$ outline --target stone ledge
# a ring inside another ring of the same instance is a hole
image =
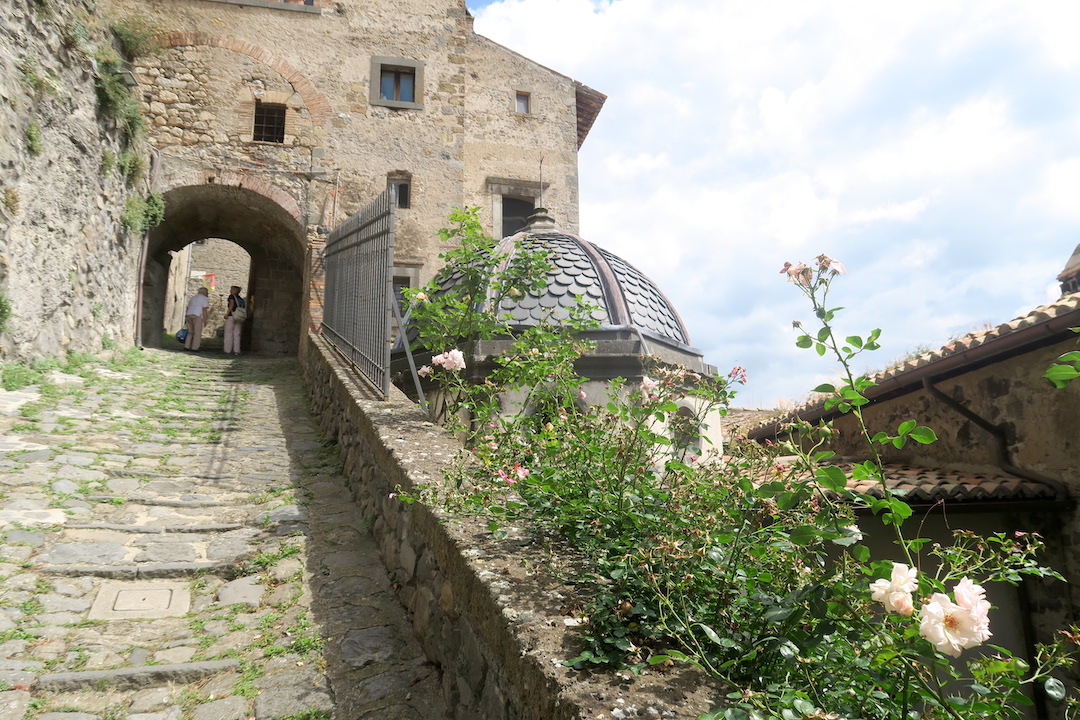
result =
[[[172,683],[183,684],[191,683],[227,670],[239,669],[239,660],[235,659],[224,660],[95,671],[56,673],[39,677],[34,686],[36,690],[50,692],[63,692],[84,689],[112,688],[120,690],[156,687]]]
[[[125,580],[178,578],[198,576],[203,574],[228,575],[236,570],[238,564],[230,562],[221,562],[201,561],[203,562],[146,564],[138,565],[127,564],[121,565],[39,565],[36,570],[44,574],[66,576],[90,576]]]
[[[215,2],[235,5],[257,7],[269,9],[314,14],[322,14],[322,9],[318,7],[272,0],[201,0],[204,2]]]

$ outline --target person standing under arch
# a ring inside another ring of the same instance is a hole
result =
[[[199,352],[203,327],[208,318],[209,305],[208,290],[205,286],[199,289],[189,302],[186,313],[185,326],[188,331],[184,346],[187,351]]]
[[[241,287],[233,285],[230,289],[224,323],[224,350],[226,354],[240,355],[240,340],[242,324],[246,318],[247,312],[244,299],[240,295]]]

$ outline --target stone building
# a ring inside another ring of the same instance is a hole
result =
[[[301,3],[265,0],[167,0],[151,3],[109,0],[117,16],[139,14],[156,33],[161,51],[136,58],[133,70],[143,97],[158,187],[166,199],[165,221],[150,234],[142,336],[154,339],[163,325],[170,253],[205,238],[222,238],[240,245],[251,257],[250,275],[242,285],[259,300],[251,325],[250,348],[257,352],[294,353],[307,326],[305,272],[322,234],[394,184],[398,191],[394,272],[399,283],[417,284],[430,278],[437,268],[438,230],[453,207],[480,206],[493,236],[518,230],[540,198],[573,230],[578,226],[577,154],[605,98],[600,93],[474,33],[464,0],[357,0]]]

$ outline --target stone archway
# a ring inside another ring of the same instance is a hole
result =
[[[306,237],[299,219],[300,211],[293,197],[281,189],[252,178],[227,178],[207,177],[202,184],[180,185],[164,193],[166,210],[163,222],[150,233],[143,284],[142,335],[147,346],[160,344],[172,251],[178,251],[193,242],[207,238],[221,238],[236,243],[250,255],[251,267],[245,295],[255,297],[251,318],[245,328],[245,349],[262,354],[295,354],[298,349],[302,330],[304,303],[304,274],[306,258]]]

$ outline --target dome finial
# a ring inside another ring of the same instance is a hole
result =
[[[556,226],[554,220],[548,213],[547,209],[542,207],[537,207],[529,217],[524,231],[533,234],[548,232],[556,232]]]

